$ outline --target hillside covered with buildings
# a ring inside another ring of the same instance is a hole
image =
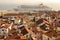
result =
[[[55,40],[59,39],[60,40],[59,37],[60,39],[60,11],[57,11],[53,10],[49,7],[45,6],[41,4],[39,6],[29,5],[25,5],[17,6],[19,7],[12,9],[14,10],[0,10],[0,39],[5,40]]]

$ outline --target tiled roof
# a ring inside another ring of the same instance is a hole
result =
[[[56,16],[58,17],[56,18],[60,18],[60,14]]]

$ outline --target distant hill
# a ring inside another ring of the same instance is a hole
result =
[[[22,11],[41,11],[39,10],[44,11],[50,11],[52,9],[50,7],[43,5],[19,5],[21,6],[16,6],[18,7],[13,10]]]

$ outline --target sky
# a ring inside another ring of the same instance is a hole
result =
[[[0,0],[0,9],[11,9],[19,5],[23,5],[21,4],[27,5],[25,4],[32,5],[38,5],[42,3],[45,5],[50,7],[55,10],[60,10],[60,0]]]

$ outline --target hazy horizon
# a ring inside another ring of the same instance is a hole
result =
[[[6,10],[4,9],[9,10],[10,10],[16,7],[16,6],[23,5],[23,4],[26,5],[26,4],[31,5],[38,5],[42,3],[46,6],[50,7],[55,10],[60,10],[60,0],[0,0],[0,10]]]

